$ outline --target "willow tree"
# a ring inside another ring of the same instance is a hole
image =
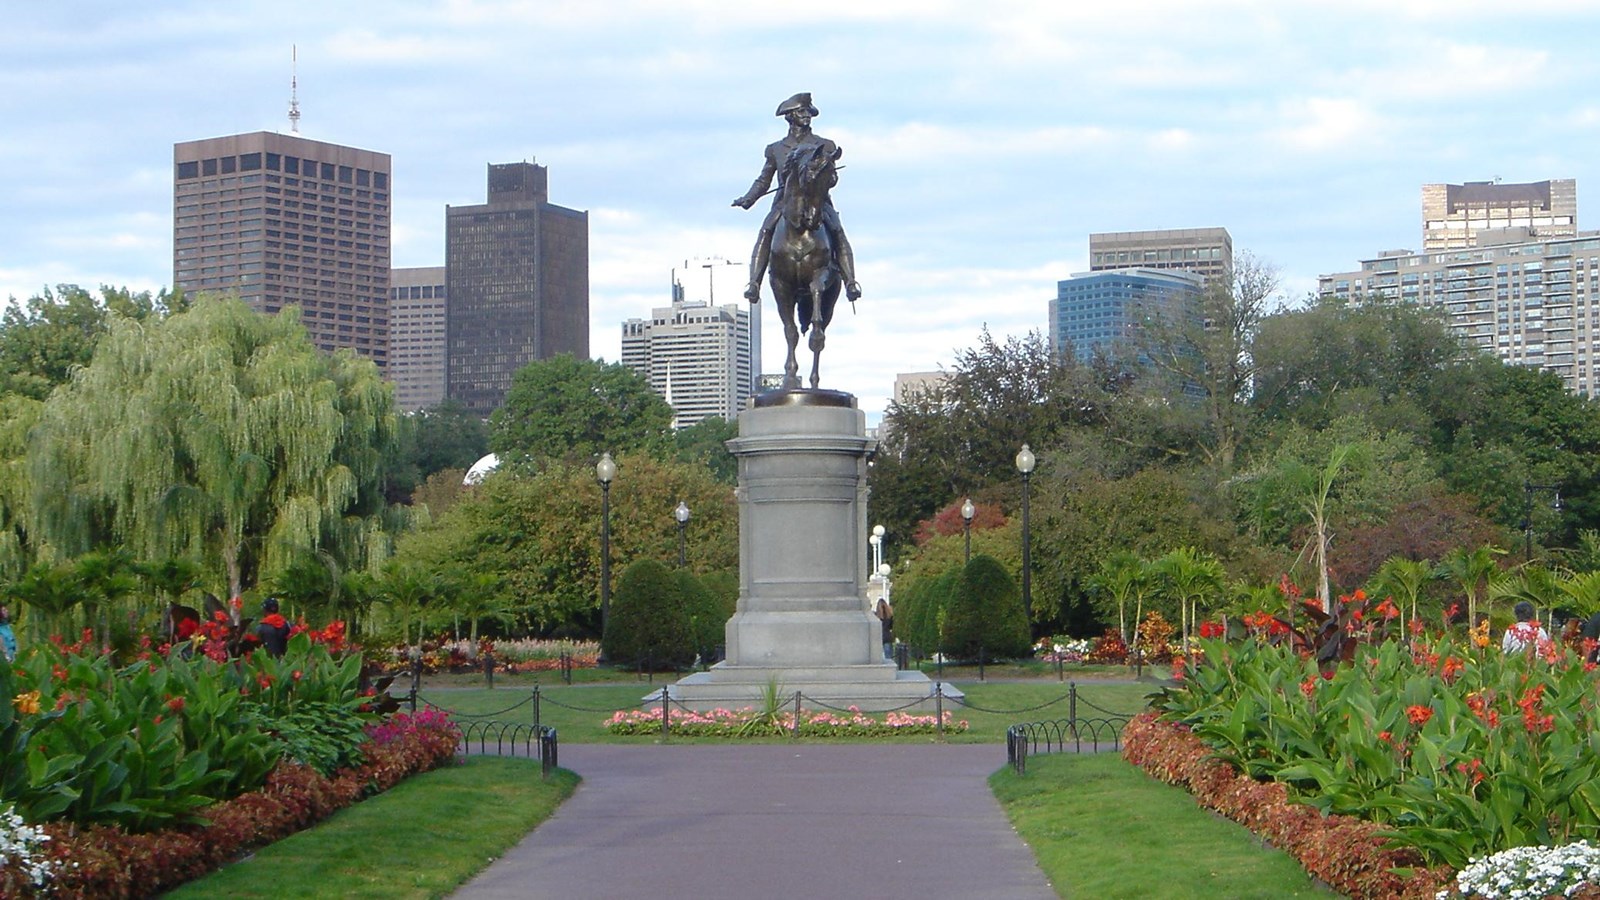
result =
[[[16,394],[0,394],[0,584],[21,577],[31,561],[30,544],[27,527],[31,499],[27,474],[26,436],[37,420],[42,406],[41,402]]]
[[[72,556],[108,543],[122,544],[144,558],[199,556],[220,569],[233,597],[305,551],[327,550],[351,568],[375,567],[387,556],[389,525],[381,491],[381,459],[396,425],[389,392],[372,363],[345,352],[329,355],[316,350],[293,312],[264,317],[232,298],[200,298],[190,309],[159,321],[116,320],[98,346],[93,360],[47,400],[29,448],[35,532],[59,555]]]

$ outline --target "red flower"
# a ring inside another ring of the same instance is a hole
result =
[[[1201,624],[1200,629],[1200,636],[1203,638],[1217,638],[1222,637],[1225,633],[1225,627],[1219,622],[1208,621]]]
[[[185,706],[185,699],[181,696],[174,696],[167,701],[166,705],[172,712],[181,712]]]
[[[286,627],[288,622],[281,614],[273,613],[262,617],[261,622],[275,629]]]
[[[1464,669],[1464,661],[1454,656],[1449,656],[1444,661],[1440,670],[1441,677],[1448,683],[1452,682]]]
[[[1316,687],[1318,679],[1315,675],[1303,681],[1300,685],[1300,689],[1303,695],[1308,699],[1313,697]]]
[[[1419,705],[1413,705],[1406,708],[1406,713],[1409,720],[1414,726],[1420,726],[1429,721],[1433,714],[1431,707]]]

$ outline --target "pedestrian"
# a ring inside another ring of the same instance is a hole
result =
[[[1513,607],[1517,622],[1508,628],[1502,637],[1502,650],[1508,655],[1518,652],[1544,652],[1550,645],[1549,635],[1537,620],[1533,604],[1528,601],[1520,601]]]
[[[284,655],[290,628],[286,620],[279,612],[279,603],[276,598],[268,597],[262,602],[262,617],[256,628],[256,635],[271,656],[280,657]]]
[[[0,652],[8,663],[16,659],[18,647],[11,621],[8,607],[0,604]]]

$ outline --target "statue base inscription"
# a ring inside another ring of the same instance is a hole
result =
[[[739,464],[740,550],[740,594],[736,612],[726,625],[726,659],[706,672],[690,675],[667,688],[670,699],[692,709],[747,706],[759,702],[771,685],[790,703],[797,690],[810,700],[836,707],[855,705],[868,712],[907,708],[929,711],[935,707],[935,684],[919,672],[900,671],[884,654],[881,623],[868,609],[865,590],[868,552],[866,461],[873,444],[865,435],[865,418],[850,395],[825,390],[790,390],[765,394],[739,416],[739,437],[728,443]],[[938,691],[946,699],[961,699],[962,692],[945,682]]]

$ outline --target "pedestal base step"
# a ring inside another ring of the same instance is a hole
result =
[[[921,673],[897,670],[891,662],[882,665],[823,667],[792,669],[719,665],[706,672],[690,675],[667,687],[669,700],[686,708],[700,710],[761,706],[770,690],[775,689],[779,699],[792,708],[795,693],[800,692],[802,708],[833,707],[843,709],[853,706],[868,714],[894,711],[935,712],[942,702],[943,709],[952,710],[965,694],[949,682],[934,682]],[[646,704],[659,704],[660,691],[642,697]]]

